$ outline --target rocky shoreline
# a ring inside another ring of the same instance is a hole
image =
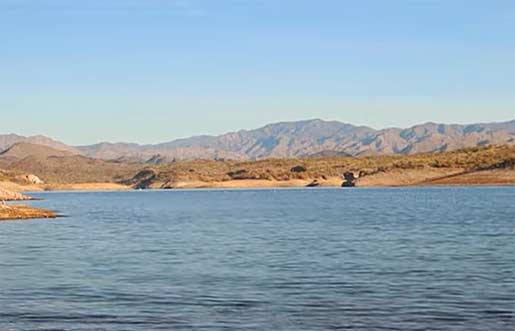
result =
[[[32,198],[23,194],[16,192],[4,189],[0,189],[0,221],[20,219],[47,218],[53,218],[58,217],[56,213],[50,210],[28,206],[27,205],[11,204],[6,203],[5,201],[21,201],[32,200]]]
[[[0,207],[0,221],[22,219],[47,218],[56,218],[57,214],[51,210],[36,208],[30,206],[24,205],[20,205],[2,204]]]
[[[30,197],[25,195],[18,192],[13,191],[0,188],[0,201],[16,201],[31,200],[34,199]]]

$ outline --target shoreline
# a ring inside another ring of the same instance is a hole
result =
[[[21,193],[3,188],[0,188],[0,221],[15,220],[27,219],[44,218],[54,218],[58,215],[53,211],[46,209],[42,208],[38,208],[27,205],[15,204],[6,203],[5,201],[23,201],[36,200],[31,197]]]
[[[0,205],[0,221],[18,220],[22,220],[44,218],[56,218],[58,215],[53,211],[47,209],[39,208],[31,207],[33,206],[14,204],[7,204],[3,205]]]
[[[515,186],[515,169],[501,169],[467,172],[460,169],[449,169],[437,171],[417,170],[404,170],[378,173],[357,179],[355,188],[371,188],[390,187],[395,188],[410,187],[481,186]],[[139,191],[135,187],[113,183],[86,183],[43,185],[22,185],[10,182],[0,182],[1,193],[5,193],[0,196],[0,221],[46,218],[55,218],[59,215],[51,210],[26,205],[3,203],[1,200],[6,201],[22,201],[35,200],[26,193],[28,192],[38,193],[45,192],[74,192],[97,191],[113,192],[128,191]],[[258,179],[243,179],[223,181],[179,181],[172,183],[166,183],[168,187],[163,187],[164,183],[157,182],[146,189],[153,190],[237,189],[307,188],[339,188],[344,189],[348,187],[342,187],[343,179],[339,177],[326,178],[292,179],[282,181]],[[317,185],[312,185],[315,180]]]
[[[456,169],[449,171],[430,172],[424,171],[403,171],[377,174],[360,178],[356,182],[356,187],[406,187],[431,186],[515,186],[515,170],[487,170],[471,172],[464,172]],[[158,190],[235,188],[297,188],[308,187],[316,180],[317,184],[312,187],[331,187],[336,188],[341,187],[344,179],[337,177],[323,179],[293,179],[281,181],[257,179],[250,179],[219,181],[178,181],[164,188],[164,183],[157,182],[147,188]],[[113,183],[82,183],[80,184],[63,184],[39,187],[31,186],[18,186],[18,191],[27,192],[39,192],[46,191],[50,192],[77,191],[131,191],[137,189],[130,186]]]

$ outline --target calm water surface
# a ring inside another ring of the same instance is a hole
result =
[[[332,189],[179,191],[68,193],[41,193],[36,196],[46,199],[32,204],[56,209],[69,217],[53,220],[0,222],[0,330],[359,330],[514,330],[515,282],[515,188],[462,188]]]

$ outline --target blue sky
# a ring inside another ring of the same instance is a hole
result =
[[[133,141],[143,143],[159,142],[197,134],[216,134],[243,128],[254,128],[270,122],[314,118],[336,120],[375,127],[405,126],[428,121],[462,123],[515,119],[515,1],[431,0],[379,1],[297,0],[0,0],[0,133],[45,134],[72,144],[85,144],[101,141]]]

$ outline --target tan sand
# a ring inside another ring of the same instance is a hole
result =
[[[440,178],[432,179],[419,183],[421,185],[515,185],[515,169],[499,169],[495,170],[476,171],[471,173],[465,173],[456,175],[452,175]]]
[[[38,185],[26,184],[28,185],[21,185],[17,183],[8,181],[0,181],[0,190],[2,189],[4,190],[17,192],[24,191],[39,191],[43,190],[42,186]]]
[[[41,185],[30,184],[22,185],[17,183],[5,181],[0,181],[0,189],[5,189],[11,191],[18,191],[16,192],[25,191],[42,191],[46,190],[50,191],[75,190],[128,190],[132,188],[125,185],[114,183],[82,183],[60,184],[39,184]]]
[[[429,180],[462,173],[463,169],[447,169],[443,168],[441,169],[420,169],[394,170],[386,172],[380,172],[376,174],[360,178],[357,182],[357,186],[375,187],[388,186],[402,186],[417,185]]]
[[[258,188],[281,187],[304,187],[311,183],[313,179],[306,180],[300,179],[293,179],[282,181],[270,180],[240,180],[218,181],[207,182],[203,181],[183,181],[174,183],[168,186],[169,188],[178,189],[210,188]],[[321,187],[341,186],[343,179],[336,177],[332,178],[316,180]],[[162,187],[163,183],[155,183],[151,188],[157,189]]]
[[[76,183],[74,184],[63,184],[43,185],[42,189],[51,191],[70,190],[103,190],[107,191],[112,190],[112,191],[123,190],[129,190],[132,188],[125,185],[114,183]]]
[[[412,186],[423,185],[515,185],[515,170],[511,169],[507,169],[486,171],[477,171],[470,173],[466,173],[463,169],[434,168],[429,169],[420,169],[394,170],[387,172],[382,172],[360,178],[357,182],[358,187]],[[241,180],[219,181],[208,182],[202,181],[188,181],[176,182],[169,187],[175,189],[216,188],[259,188],[282,187],[305,187],[313,181],[313,179],[302,180],[300,179],[293,179],[284,181],[264,180]],[[332,177],[325,179],[318,179],[319,186],[324,187],[340,187],[344,179],[337,177]],[[164,184],[162,183],[156,183],[150,188],[159,189]]]

